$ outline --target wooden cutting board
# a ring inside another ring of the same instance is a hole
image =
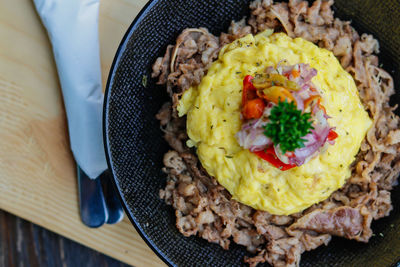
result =
[[[89,229],[81,223],[79,216],[75,165],[69,148],[66,121],[58,78],[50,44],[45,31],[35,10],[32,0],[0,0],[0,208],[101,252],[129,264],[137,266],[165,266],[144,242],[127,219],[116,225],[106,225],[98,229]],[[103,84],[105,84],[111,64],[119,43],[131,22],[147,1],[143,0],[101,0],[99,25]]]

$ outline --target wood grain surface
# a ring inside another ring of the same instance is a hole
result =
[[[35,11],[32,0],[0,0],[0,208],[69,238],[129,264],[137,266],[164,266],[160,259],[151,251],[136,232],[126,217],[121,223],[112,226],[107,225],[97,229],[89,229],[82,224],[79,218],[75,166],[68,142],[66,122],[58,79],[50,45],[45,31]],[[103,84],[105,83],[115,52],[122,37],[131,22],[147,0],[101,0],[99,25]]]

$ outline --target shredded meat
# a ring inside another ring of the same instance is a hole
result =
[[[251,26],[246,25],[246,23],[245,19],[240,20],[242,21],[236,22],[232,21],[232,22],[228,30],[228,33],[221,33],[221,35],[219,39],[220,41],[220,45],[221,47],[232,42],[237,39],[241,38],[247,35],[252,33],[252,29]]]
[[[370,230],[371,214],[365,211],[365,216],[362,215],[360,209],[343,206],[337,208],[329,210],[319,209],[313,211],[301,217],[293,224],[288,227],[287,231],[294,236],[293,230],[311,230],[320,233],[325,233],[345,237],[349,239],[355,239],[359,241],[367,241],[372,233]]]
[[[156,116],[156,117],[160,122],[161,128],[164,133],[164,138],[173,149],[179,152],[183,152],[187,151],[187,147],[186,147],[185,143],[187,139],[186,128],[186,119],[177,117],[178,116],[173,116],[173,109],[171,103],[167,102],[162,107]]]
[[[160,197],[176,209],[176,226],[184,236],[197,235],[228,250],[232,241],[243,246],[257,255],[244,259],[251,266],[255,266],[259,263],[267,262],[274,266],[299,266],[301,253],[329,243],[332,235],[340,236],[358,241],[367,242],[372,234],[371,221],[387,216],[393,208],[390,197],[390,190],[398,183],[397,179],[400,172],[400,118],[393,113],[395,108],[389,106],[389,98],[394,92],[393,78],[378,64],[379,43],[370,35],[364,34],[360,35],[350,26],[350,22],[335,19],[331,8],[333,1],[315,0],[310,7],[307,1],[291,0],[287,3],[275,3],[271,0],[256,0],[250,4],[251,15],[247,21],[232,22],[229,30],[218,38],[203,28],[184,30],[178,37],[175,45],[168,46],[164,56],[157,59],[153,66],[153,77],[158,79],[158,83],[166,86],[173,102],[164,104],[157,116],[160,122],[165,138],[173,149],[165,154],[163,171],[167,174],[167,183],[165,189],[160,190]],[[352,168],[352,174],[343,187],[335,192],[326,200],[312,206],[305,211],[287,216],[272,215],[263,211],[257,211],[232,199],[228,191],[218,184],[202,167],[193,151],[186,147],[186,119],[177,117],[176,106],[182,93],[191,86],[199,84],[222,46],[250,33],[256,33],[268,29],[285,32],[292,37],[301,37],[332,51],[356,82],[360,97],[363,104],[373,120],[373,126],[368,132]]]
[[[158,84],[166,84],[168,92],[172,98],[172,100],[174,111],[181,95],[192,85],[199,84],[202,78],[213,61],[215,59],[220,48],[219,39],[210,33],[204,28],[195,29],[191,28],[189,29],[185,29],[178,37],[175,45],[169,45],[164,56],[157,59],[153,66],[152,78],[158,77]],[[176,111],[172,113],[176,118]]]

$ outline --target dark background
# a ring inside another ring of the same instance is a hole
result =
[[[56,267],[78,267],[82,266],[87,267],[95,266],[108,267],[127,267],[129,266],[98,252],[83,246],[79,244],[15,216],[0,210],[0,267],[26,266],[30,266],[34,267],[38,266],[43,267],[47,266]]]

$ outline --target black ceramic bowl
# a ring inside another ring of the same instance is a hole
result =
[[[104,114],[104,140],[108,163],[127,214],[134,226],[151,248],[169,265],[188,266],[241,266],[243,257],[247,252],[242,247],[234,246],[228,251],[197,237],[184,238],[175,227],[175,216],[172,208],[159,199],[158,191],[165,186],[165,176],[161,171],[163,154],[169,149],[162,137],[158,121],[154,117],[161,106],[168,98],[164,87],[155,85],[155,81],[148,78],[147,87],[143,85],[143,76],[150,77],[152,64],[158,56],[162,56],[167,45],[173,43],[180,32],[187,27],[207,27],[213,33],[218,35],[222,31],[226,31],[232,19],[237,20],[249,14],[248,0],[154,0],[149,2],[136,18],[128,30],[118,50],[111,69],[106,90]],[[338,238],[334,238],[328,247],[321,247],[314,251],[303,254],[301,266],[395,266],[400,259],[400,191],[398,186],[391,196],[395,207],[390,216],[373,223],[373,229],[376,234],[369,243],[365,244]],[[399,66],[400,58],[400,1],[337,0],[335,4],[335,15],[343,19],[352,20],[355,28],[360,32],[371,33],[381,41],[381,61],[386,69],[393,74],[398,85],[400,70]],[[400,98],[397,94],[392,100],[400,104]]]

